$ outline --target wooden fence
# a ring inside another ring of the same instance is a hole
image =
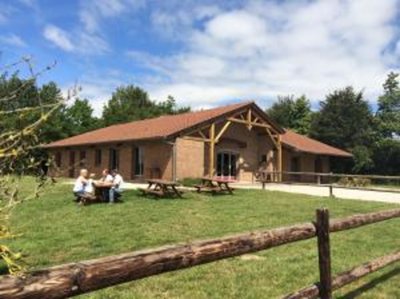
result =
[[[107,287],[171,271],[177,270],[245,254],[264,250],[286,244],[317,237],[318,245],[320,276],[320,282],[289,295],[283,298],[314,298],[318,296],[322,298],[331,298],[332,291],[368,274],[400,260],[400,251],[391,254],[372,261],[331,278],[329,234],[395,218],[400,217],[400,209],[396,209],[352,216],[336,220],[329,221],[329,212],[325,209],[317,210],[317,221],[313,222],[272,229],[241,234],[222,238],[177,245],[144,251],[140,251],[62,265],[28,273],[25,277],[18,277],[7,275],[0,277],[0,298],[64,298],[97,290]]]

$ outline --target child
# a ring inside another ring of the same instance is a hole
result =
[[[73,192],[76,198],[76,201],[80,201],[81,199],[84,195],[86,186],[87,186],[88,180],[88,173],[87,169],[82,169],[81,168],[79,177],[76,180],[73,188]]]
[[[86,194],[87,193],[93,195],[94,195],[94,186],[93,186],[95,175],[94,173],[91,173],[88,180],[87,179],[87,183],[84,190]]]

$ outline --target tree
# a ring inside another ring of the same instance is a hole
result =
[[[396,175],[400,174],[400,91],[399,82],[398,80],[399,74],[391,72],[388,75],[386,80],[383,85],[384,92],[378,99],[378,108],[375,116],[377,132],[377,140],[373,147],[373,159],[375,163],[374,173],[377,173],[389,175]]]
[[[43,160],[36,155],[41,143],[40,136],[46,123],[50,121],[53,114],[65,105],[64,100],[59,94],[55,86],[51,84],[46,88],[39,89],[36,84],[38,77],[44,72],[50,70],[51,66],[46,67],[41,71],[35,73],[30,58],[24,58],[17,63],[5,66],[0,69],[10,69],[21,64],[26,65],[29,75],[28,79],[20,79],[17,72],[10,76],[5,71],[0,77],[0,193],[0,240],[13,237],[9,229],[8,221],[13,208],[21,202],[33,197],[38,197],[45,183],[49,181],[42,170]],[[25,269],[20,261],[21,255],[15,253],[4,244],[0,244],[0,258],[7,266],[10,273],[17,274]],[[37,185],[29,196],[22,196],[19,187],[21,176],[28,173],[32,175],[37,179]],[[51,161],[43,161],[47,164]]]
[[[400,175],[400,141],[390,138],[386,138],[381,140],[374,145],[373,152],[373,156],[372,158],[374,162],[375,167],[374,168],[374,173],[388,175]]]
[[[174,99],[170,97],[164,102],[158,103],[149,99],[148,93],[139,87],[131,85],[119,87],[113,94],[111,98],[104,107],[102,118],[104,124],[108,125],[138,120],[154,117],[165,114],[175,114],[185,112],[191,110],[188,107],[178,108]]]
[[[42,102],[47,105],[52,105],[57,102],[61,104],[53,112],[49,117],[49,121],[43,123],[39,130],[39,135],[38,136],[40,143],[44,144],[71,136],[71,125],[66,115],[67,107],[61,94],[61,91],[58,87],[55,82],[49,82],[49,83],[42,85],[38,90]],[[46,155],[43,152],[42,155]]]
[[[69,125],[69,129],[68,134],[74,136],[72,135],[76,135],[99,128],[101,124],[99,119],[93,116],[93,109],[90,105],[87,99],[80,100],[79,98],[75,100],[73,105],[67,108],[65,114]]]
[[[178,107],[176,103],[176,101],[173,97],[169,95],[167,98],[167,100],[158,104],[158,113],[161,115],[167,114],[169,115],[174,114],[178,114],[183,113],[190,112],[190,107],[185,106],[183,107]]]
[[[102,117],[104,124],[108,125],[142,119],[148,117],[154,116],[155,105],[149,98],[148,93],[138,87],[131,85],[129,85],[125,87],[118,87],[116,91],[112,93],[112,97],[104,107]]]
[[[278,101],[272,105],[272,107],[267,110],[267,114],[275,121],[282,126],[293,130],[301,134],[308,134],[310,129],[312,114],[310,102],[304,95],[296,99],[292,96],[278,97]]]
[[[367,101],[363,99],[362,92],[355,92],[352,87],[347,87],[343,89],[337,90],[328,95],[324,101],[320,103],[320,110],[313,119],[310,130],[311,137],[336,147],[348,150],[354,154],[354,164],[353,171],[361,172],[370,170],[372,166],[371,159],[371,147],[374,141],[374,128],[373,115]]]
[[[382,136],[388,138],[392,138],[396,136],[400,136],[400,90],[398,78],[399,74],[391,72],[388,76],[383,86],[384,90],[384,94],[378,98],[378,109],[376,115],[379,131]]]

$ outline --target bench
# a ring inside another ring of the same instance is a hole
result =
[[[147,189],[141,188],[139,188],[139,191],[144,195],[154,195],[161,198],[162,197],[177,197],[181,198],[182,196],[182,192],[178,190],[177,189],[178,184],[174,181],[170,181],[158,179],[149,179],[148,181],[148,185]]]
[[[198,193],[202,192],[203,191],[208,192],[212,192],[213,194],[227,192],[232,195],[234,189],[229,186],[229,184],[233,181],[214,178],[203,177],[202,179],[201,177],[201,184],[194,185],[194,188],[196,188]]]

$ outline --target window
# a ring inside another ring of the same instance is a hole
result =
[[[262,163],[267,162],[267,156],[268,155],[265,154],[261,155],[261,161],[260,162]]]
[[[114,169],[118,169],[119,167],[119,151],[116,149],[112,149],[114,148],[110,149],[110,154],[109,167],[111,170]]]
[[[83,151],[80,151],[79,160],[79,164],[82,168],[85,164],[86,160],[86,151],[82,150]]]
[[[291,166],[290,170],[293,172],[300,172],[301,168],[300,170],[300,161],[299,157],[292,157],[291,160]]]
[[[95,152],[95,166],[100,166],[102,162],[102,153],[101,149],[96,149]]]
[[[143,154],[143,149],[139,147],[134,147],[133,152],[133,163],[134,175],[137,176],[143,176],[144,169]]]
[[[60,168],[62,165],[62,156],[61,152],[57,152],[55,155],[55,161],[56,167]]]

